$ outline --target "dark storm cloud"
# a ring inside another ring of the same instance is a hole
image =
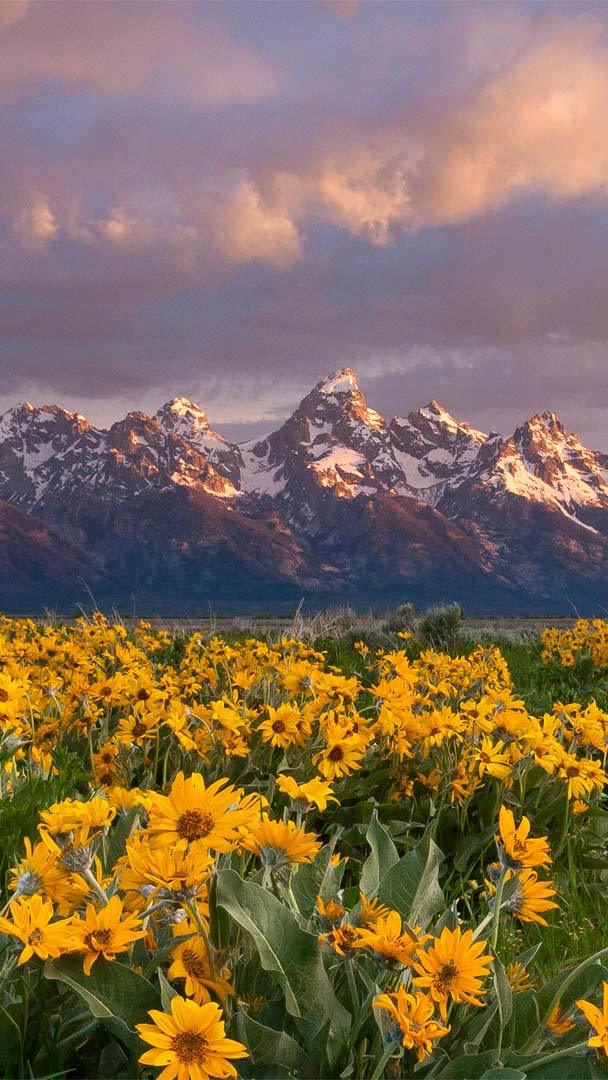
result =
[[[348,364],[357,370],[373,405],[385,413],[406,412],[434,396],[480,425],[507,431],[536,409],[553,408],[596,445],[606,444],[603,416],[608,390],[606,373],[608,249],[608,16],[598,5],[385,3],[205,4],[14,3],[0,8],[0,345],[1,405],[19,398],[52,397],[105,422],[129,407],[153,408],[174,393],[195,395],[234,438],[269,428],[327,370]]]

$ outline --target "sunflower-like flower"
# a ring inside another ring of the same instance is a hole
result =
[[[360,928],[348,923],[345,923],[326,933],[319,935],[319,941],[329,947],[339,956],[343,958],[352,956],[363,931]]]
[[[107,831],[116,815],[116,811],[105,798],[96,797],[86,801],[67,799],[60,803],[54,804],[47,810],[43,811],[40,816],[39,832],[42,840],[52,853],[61,854],[68,848],[84,847],[94,839]]]
[[[265,813],[260,820],[249,827],[241,846],[260,857],[265,867],[283,873],[292,865],[311,862],[321,848],[321,843],[314,834],[306,831],[291,821],[284,822],[273,820]]]
[[[366,750],[366,740],[357,732],[348,733],[334,722],[325,732],[327,740],[326,748],[315,756],[313,760],[319,771],[327,781],[331,782],[347,775],[360,767]]]
[[[582,1012],[595,1033],[588,1038],[588,1047],[603,1050],[604,1055],[608,1056],[608,981],[603,981],[602,1009],[594,1004],[583,999],[576,1000],[576,1005]]]
[[[508,779],[512,770],[512,764],[510,756],[503,741],[492,742],[491,738],[484,736],[474,758],[478,776],[482,777],[486,774],[501,780]]]
[[[422,927],[413,927],[411,933],[403,929],[401,915],[396,911],[389,911],[387,915],[378,918],[375,925],[372,929],[362,929],[355,948],[368,948],[390,963],[407,967],[411,966],[420,947],[430,939],[430,935],[422,933]]]
[[[419,953],[418,958],[414,963],[414,969],[420,974],[413,980],[415,985],[429,991],[432,999],[438,1003],[442,1020],[447,1018],[447,1004],[450,999],[457,1003],[466,1002],[480,1007],[483,1003],[480,998],[485,992],[482,984],[493,961],[492,956],[484,953],[487,940],[473,941],[473,930],[462,931],[460,926],[453,930],[445,927],[440,935],[428,949]]]
[[[126,952],[133,942],[144,937],[145,933],[141,928],[142,924],[137,915],[131,914],[123,918],[123,901],[114,895],[105,906],[99,910],[92,904],[87,905],[85,917],[75,916],[70,924],[69,949],[73,952],[84,953],[83,969],[86,975],[90,974],[93,965],[100,956],[109,961],[114,960],[117,953]]]
[[[58,921],[53,923],[54,909],[51,901],[35,894],[28,897],[21,897],[13,900],[9,905],[10,919],[0,916],[0,932],[16,938],[25,945],[18,958],[19,965],[25,963],[34,955],[43,960],[57,957],[65,950],[66,934],[70,925],[69,920]]]
[[[203,778],[198,772],[186,779],[183,772],[178,772],[168,796],[156,794],[151,798],[148,831],[151,835],[153,846],[159,847],[178,843],[183,847],[200,842],[207,848],[219,852],[227,852],[233,848],[243,828],[251,825],[259,815],[260,801],[257,795],[242,798],[242,789],[237,789],[225,779],[218,780],[206,787]]]
[[[549,925],[540,913],[559,908],[558,904],[550,899],[556,892],[551,881],[540,881],[536,872],[530,869],[525,869],[514,875],[513,871],[508,870],[505,875],[505,881],[510,881],[514,876],[518,879],[515,888],[504,904],[504,908],[512,914],[519,922],[533,922],[543,926]],[[487,882],[488,890],[491,896],[495,893],[495,887],[491,882]]]
[[[360,891],[360,907],[361,905],[360,920],[365,927],[371,928],[375,927],[379,919],[385,918],[389,913],[389,908],[380,901],[377,897],[369,899]]]
[[[506,967],[506,974],[509,985],[513,995],[520,993],[533,988],[534,982],[524,965],[518,961],[514,961]]]
[[[422,1062],[426,1056],[432,1052],[434,1043],[449,1033],[451,1027],[440,1024],[434,1017],[434,1004],[427,994],[409,994],[401,985],[395,993],[379,994],[373,1001],[374,1008],[383,1010],[389,1014],[400,1030],[402,1043],[405,1049],[416,1051],[418,1061]]]
[[[83,879],[76,875],[67,873],[60,864],[57,855],[51,851],[41,841],[33,846],[27,836],[24,840],[25,855],[16,867],[10,869],[11,879],[9,888],[15,891],[15,896],[32,896],[36,893],[40,893],[58,904],[59,914],[68,914],[88,896],[90,889]]]
[[[552,1034],[559,1035],[567,1033],[576,1027],[576,1022],[563,1013],[559,1001],[551,1011],[547,1020],[546,1027]]]
[[[159,899],[181,903],[205,897],[213,862],[207,851],[200,844],[185,850],[181,846],[157,848],[152,847],[145,836],[136,833],[134,839],[128,844],[122,861],[121,889],[129,894],[129,907],[145,906]]]
[[[238,1073],[230,1061],[249,1057],[245,1046],[239,1042],[225,1037],[225,1028],[221,1010],[217,1004],[210,1002],[201,1006],[193,1001],[176,996],[171,999],[171,1014],[152,1009],[149,1014],[154,1024],[138,1024],[137,1028],[142,1040],[153,1046],[139,1058],[140,1063],[163,1068],[157,1080],[208,1080],[212,1078],[236,1077]]]
[[[257,727],[263,737],[271,746],[286,749],[293,745],[301,745],[300,726],[300,713],[296,704],[283,702],[276,708],[269,705],[265,707],[269,716]]]
[[[529,836],[531,826],[528,818],[524,816],[518,826],[515,825],[513,811],[502,805],[499,814],[499,834],[496,838],[499,849],[504,852],[508,865],[515,869],[523,867],[532,868],[543,868],[548,866],[552,863],[547,837],[533,838]]]
[[[345,914],[345,908],[341,903],[335,900],[331,899],[325,902],[319,894],[316,899],[317,907],[320,915],[327,923],[335,925],[340,923]]]
[[[187,997],[192,998],[200,1005],[210,1001],[212,992],[223,1002],[227,995],[234,995],[234,989],[226,978],[212,969],[205,943],[201,937],[193,937],[176,946],[172,954],[172,962],[167,972],[169,980],[185,979],[185,993]]]
[[[326,811],[329,801],[339,802],[334,794],[330,785],[319,777],[315,777],[306,783],[300,784],[292,777],[281,774],[277,778],[277,787],[283,793],[289,796],[295,809],[305,812],[315,806],[322,812]]]

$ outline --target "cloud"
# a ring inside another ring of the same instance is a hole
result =
[[[286,213],[278,206],[273,207],[264,205],[258,192],[250,181],[243,181],[217,215],[216,228],[216,239],[219,249],[230,262],[241,263],[262,259],[280,268],[289,266],[302,256],[301,241],[296,226]]]
[[[25,243],[37,242],[51,240],[57,235],[58,227],[56,218],[43,195],[35,198],[31,206],[24,210],[19,214],[15,223],[15,234]]]
[[[21,21],[26,16],[30,4],[29,0],[5,0],[0,7],[0,32],[4,29],[12,26]]]
[[[443,117],[436,122],[409,183],[415,224],[460,222],[500,205],[521,192],[537,191],[557,200],[591,195],[606,199],[608,192],[608,55],[602,22],[584,17],[540,26],[528,48],[504,71],[491,78],[454,107],[443,110]]]
[[[277,91],[277,81],[270,67],[252,51],[238,45],[200,19],[195,5],[171,3],[140,4],[134,0],[123,0],[119,3],[84,3],[79,0],[33,0],[28,4],[13,0],[4,0],[0,22],[5,31],[0,38],[0,84],[6,87],[52,78],[60,80],[67,86],[109,94],[133,94],[145,92],[159,98],[188,100],[216,107],[231,103],[255,102]]]

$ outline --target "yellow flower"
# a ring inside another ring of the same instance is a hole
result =
[[[316,901],[320,915],[330,923],[340,923],[345,914],[345,909],[343,905],[337,901],[329,900],[326,904],[321,896],[317,896]]]
[[[206,884],[212,868],[212,860],[207,851],[196,845],[185,851],[181,846],[157,848],[152,848],[145,835],[137,834],[127,846],[125,855],[121,861],[122,871],[120,879],[121,889],[128,892],[129,907],[144,907],[155,900],[160,889],[167,899],[181,900],[199,898],[199,894],[206,893]],[[175,893],[173,897],[167,897],[166,893]]]
[[[360,891],[361,921],[365,927],[375,927],[379,919],[385,918],[389,913],[389,908],[381,903],[377,898],[369,899]]]
[[[319,936],[319,941],[324,944],[328,945],[335,953],[341,957],[348,957],[357,946],[363,931],[359,928],[347,923]]]
[[[312,862],[321,847],[321,842],[317,840],[316,835],[296,826],[294,822],[275,821],[264,815],[260,821],[250,826],[242,842],[243,847],[259,856],[266,867],[280,872],[295,864]]]
[[[343,734],[334,728],[325,733],[329,736],[326,748],[312,759],[322,775],[330,782],[336,779],[347,775],[356,769],[360,768],[362,760],[365,754],[366,744],[365,740],[359,733]]]
[[[180,943],[172,953],[172,962],[167,972],[167,976],[171,980],[181,978],[185,979],[185,992],[188,997],[192,998],[200,1005],[212,1000],[209,991],[213,992],[223,1001],[227,995],[234,994],[234,990],[230,983],[222,976],[217,974],[212,968],[205,943],[201,937],[194,937],[184,942]]]
[[[589,1047],[603,1050],[604,1054],[608,1057],[608,981],[603,981],[603,997],[601,1010],[595,1005],[583,999],[579,999],[576,1003],[595,1032],[588,1040]]]
[[[608,781],[608,778],[597,761],[590,758],[578,758],[573,754],[563,751],[555,773],[568,784],[568,798],[577,799],[590,795],[594,790],[603,788]]]
[[[516,890],[505,903],[505,908],[513,914],[515,918],[522,922],[533,922],[543,926],[549,925],[540,913],[559,908],[557,904],[549,898],[556,894],[551,881],[539,881],[537,873],[529,868],[519,871]],[[512,875],[508,870],[504,880],[509,880]]]
[[[546,1026],[549,1031],[556,1035],[564,1034],[572,1030],[576,1026],[575,1021],[563,1015],[559,1001],[551,1011]]]
[[[157,1080],[208,1080],[212,1078],[237,1077],[237,1072],[230,1060],[248,1058],[248,1052],[243,1044],[234,1040],[225,1038],[225,1028],[220,1007],[212,1002],[202,1005],[175,995],[170,1002],[171,1014],[153,1010],[148,1013],[155,1023],[136,1025],[141,1039],[151,1045],[153,1049],[145,1051],[138,1061],[143,1064],[163,1068]]]
[[[433,1000],[439,1004],[441,1017],[445,1020],[447,1015],[447,1003],[450,998],[456,1003],[466,1002],[480,1007],[482,1003],[478,998],[485,993],[482,984],[493,961],[489,954],[483,955],[487,941],[473,941],[473,931],[469,929],[463,933],[460,927],[452,931],[446,927],[427,950],[420,953],[414,967],[419,974],[413,981],[415,985],[429,991]]]
[[[135,915],[131,914],[122,919],[123,901],[114,895],[105,906],[99,910],[92,904],[87,905],[85,917],[76,916],[71,922],[69,945],[70,951],[85,953],[83,966],[85,974],[89,976],[92,966],[100,955],[110,961],[115,959],[116,954],[127,951],[133,942],[145,936],[145,932],[141,928],[141,920]]]
[[[219,779],[206,788],[203,777],[197,772],[186,780],[183,773],[178,772],[168,796],[154,794],[150,806],[150,818],[147,831],[151,834],[153,847],[179,843],[184,846],[201,841],[207,848],[220,852],[229,851],[235,844],[243,827],[250,825],[259,813],[259,800],[257,796],[242,798],[242,789],[237,789],[225,779]]]
[[[283,793],[289,796],[294,804],[304,810],[309,809],[313,806],[317,806],[320,811],[324,812],[327,808],[329,801],[338,802],[329,784],[317,777],[303,784],[298,784],[296,780],[292,777],[281,774],[277,777],[277,787]]]
[[[508,864],[515,869],[522,867],[532,868],[549,866],[552,860],[547,839],[546,837],[534,838],[529,837],[530,827],[530,821],[525,815],[516,828],[513,811],[502,805],[499,814],[499,825],[500,835],[496,839],[506,854]]]
[[[282,703],[276,709],[269,705],[265,707],[269,717],[260,724],[258,729],[265,739],[271,746],[285,749],[293,745],[301,745],[300,724],[300,711],[294,703]]]
[[[504,742],[499,740],[495,744],[489,737],[483,737],[475,756],[478,774],[481,778],[486,774],[503,781],[511,774],[511,763],[509,753],[505,751]]]
[[[69,929],[69,919],[52,923],[54,911],[52,902],[36,895],[14,899],[9,905],[10,919],[0,916],[0,932],[15,937],[23,943],[24,947],[19,956],[18,963],[23,964],[34,955],[43,960],[59,956],[65,949],[66,933]]]
[[[514,995],[533,988],[534,984],[533,980],[524,966],[519,961],[514,961],[507,966],[506,971],[507,979],[512,992]]]
[[[415,1049],[419,1063],[423,1061],[426,1055],[433,1052],[433,1043],[449,1033],[451,1027],[441,1025],[433,1016],[435,1007],[427,994],[410,994],[401,985],[396,993],[380,994],[374,999],[373,1007],[387,1012],[397,1024],[401,1032],[403,1048],[410,1050]]]
[[[57,855],[40,842],[32,847],[31,841],[26,836],[24,843],[26,855],[15,868],[11,868],[10,872],[12,879],[9,887],[19,896],[31,896],[39,892],[58,904],[59,914],[66,914],[78,906],[88,896],[90,889],[81,877],[67,872],[60,864]]]
[[[389,911],[386,916],[378,917],[373,929],[362,929],[356,948],[367,947],[390,962],[399,965],[408,967],[412,965],[413,959],[419,949],[426,941],[430,940],[430,935],[422,933],[421,926],[412,927],[413,935],[402,929],[401,915],[396,911]]]

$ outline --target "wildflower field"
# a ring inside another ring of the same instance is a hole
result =
[[[379,643],[217,637],[153,632],[145,622],[130,631],[96,616],[68,627],[5,619],[0,622],[0,907],[0,1076],[11,1077],[311,1078],[379,1080],[384,1077],[481,1078],[503,1080],[608,1076],[608,805],[605,798],[608,737],[608,622],[586,622],[516,643],[461,642],[444,652],[401,632]]]

